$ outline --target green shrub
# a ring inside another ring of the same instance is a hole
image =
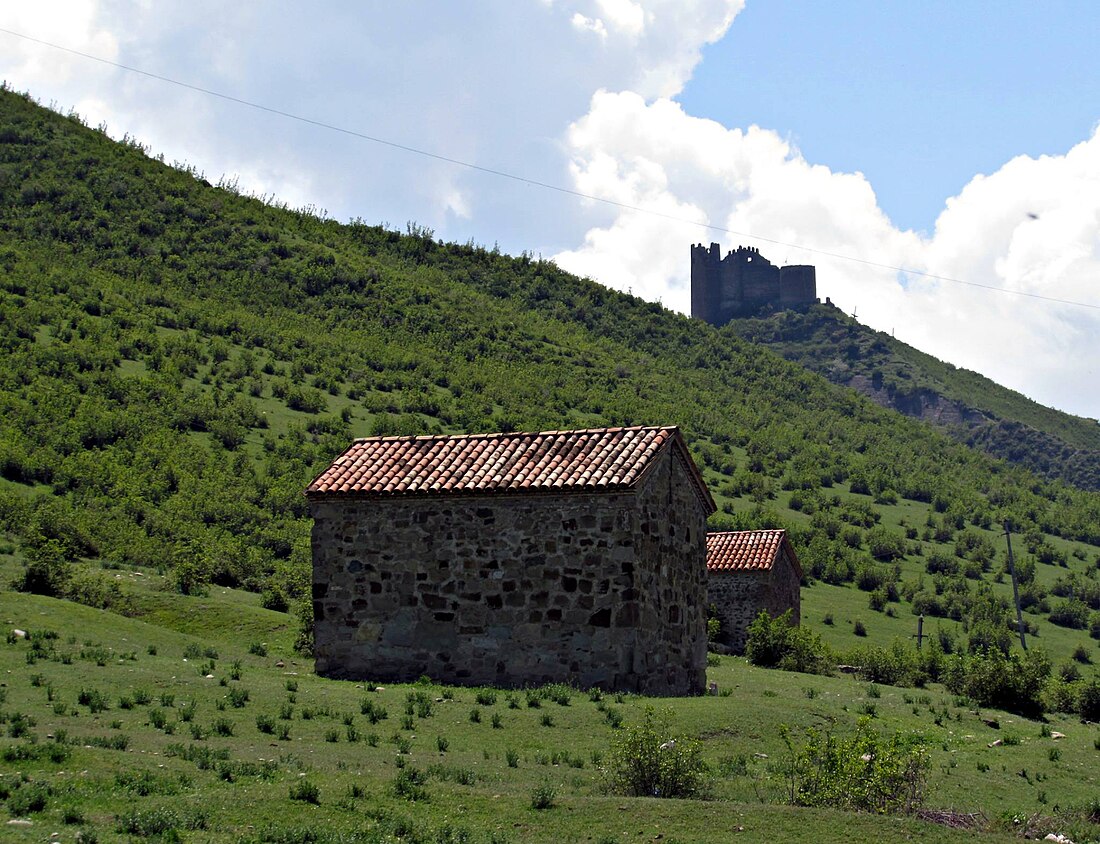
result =
[[[830,652],[819,636],[803,628],[792,626],[792,611],[788,611],[773,619],[763,610],[749,626],[746,655],[751,663],[764,667],[777,667],[784,670],[823,674],[828,673],[832,661]]]
[[[291,785],[289,792],[290,799],[316,805],[320,805],[320,791],[318,786],[305,778]]]
[[[923,685],[927,678],[927,672],[921,656],[912,646],[900,640],[895,640],[889,648],[864,645],[856,648],[849,652],[846,658],[846,662],[856,667],[860,677],[872,682],[895,686],[916,686]]]
[[[360,702],[361,714],[366,716],[371,724],[376,724],[380,721],[388,718],[388,713],[386,708],[377,704],[369,698],[365,698]]]
[[[96,713],[105,711],[109,708],[105,696],[99,691],[95,689],[84,689],[82,688],[78,695],[78,704],[89,708],[92,713]]]
[[[160,838],[164,840],[179,840],[178,829],[203,830],[207,828],[208,816],[206,811],[201,809],[181,812],[168,808],[157,808],[131,811],[118,816],[116,828],[118,832],[144,838]]]
[[[1059,603],[1052,608],[1049,617],[1050,621],[1057,625],[1073,629],[1086,629],[1089,625],[1090,611],[1088,605],[1078,599],[1070,599]]]
[[[52,790],[47,784],[30,782],[23,784],[10,794],[6,801],[9,812],[15,817],[24,817],[30,814],[45,811],[49,798],[52,794]]]
[[[1080,686],[1078,691],[1077,712],[1083,720],[1094,722],[1100,721],[1100,679],[1094,678]]]
[[[967,656],[955,655],[946,658],[944,684],[954,694],[964,694],[981,706],[1004,709],[1026,715],[1037,715],[1043,712],[1043,691],[1051,670],[1049,659],[1041,650],[1030,650],[1023,656],[1016,650],[1006,656],[997,648]]]
[[[633,796],[669,798],[688,798],[700,796],[705,784],[705,765],[700,756],[700,744],[692,739],[673,736],[670,729],[671,713],[658,717],[652,707],[646,707],[642,723],[626,728],[613,743],[606,773],[609,788],[617,793]]]
[[[393,782],[393,792],[396,797],[413,802],[426,801],[430,798],[424,786],[427,777],[415,767],[408,765],[399,770]]]
[[[531,804],[532,808],[536,810],[547,810],[553,808],[556,795],[555,789],[549,783],[545,783],[538,786],[532,791]]]
[[[786,768],[788,800],[795,805],[832,807],[848,810],[882,813],[907,813],[920,806],[929,760],[918,739],[896,734],[885,740],[872,731],[868,718],[860,721],[855,735],[842,738],[810,728],[806,732],[806,744],[798,745],[785,725],[780,730],[789,753]]]
[[[62,544],[57,539],[49,539],[25,548],[26,561],[24,572],[11,586],[18,591],[54,597],[63,596],[72,576],[71,559]]]

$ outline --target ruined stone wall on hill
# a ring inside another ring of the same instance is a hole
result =
[[[775,266],[760,254],[758,249],[742,246],[722,257],[720,245],[712,242],[709,249],[700,244],[691,247],[691,316],[715,325],[722,325],[735,317],[749,316],[774,308],[797,308],[817,302],[815,267],[808,265]]]

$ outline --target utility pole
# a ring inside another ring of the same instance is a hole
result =
[[[1025,637],[1025,632],[1019,596],[1018,584],[1011,544],[1010,531],[1010,522],[1006,519],[1004,525],[1007,544],[1008,560],[1012,583],[1018,630],[1022,648],[1026,651],[1027,647]]]

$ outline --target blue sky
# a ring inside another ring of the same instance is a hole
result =
[[[46,103],[140,140],[168,160],[193,164],[212,181],[226,177],[248,192],[322,210],[333,218],[428,226],[443,240],[484,244],[550,258],[569,270],[686,312],[690,243],[754,244],[774,263],[816,263],[820,292],[862,321],[955,364],[979,371],[1052,407],[1100,418],[1100,79],[1095,48],[1100,6],[1090,2],[969,2],[876,3],[854,0],[481,0],[477,3],[243,2],[36,0],[0,4],[0,42],[0,78]],[[405,152],[198,93],[27,40],[33,38],[343,128],[593,196],[584,199]]]
[[[899,227],[930,232],[946,198],[955,195],[978,173],[992,173],[1016,155],[1061,154],[1090,134],[1100,115],[1100,4],[1085,2],[936,2],[904,3],[858,0],[838,3],[772,0],[747,4],[724,39],[703,49],[703,60],[678,99],[690,113],[709,116],[728,126],[761,125],[791,139],[807,159],[840,171],[865,173],[883,209]]]

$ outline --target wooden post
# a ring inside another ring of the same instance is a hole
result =
[[[1011,545],[1010,530],[1010,523],[1007,519],[1004,524],[1007,544],[1008,561],[1012,583],[1014,600],[1016,612],[1018,631],[1022,648],[1026,651],[1027,648],[1025,636],[1025,632],[1019,596],[1018,584]]]
[[[922,647],[923,634],[924,616],[922,614],[918,616],[917,632],[916,636],[917,640],[917,646],[919,652]]]

